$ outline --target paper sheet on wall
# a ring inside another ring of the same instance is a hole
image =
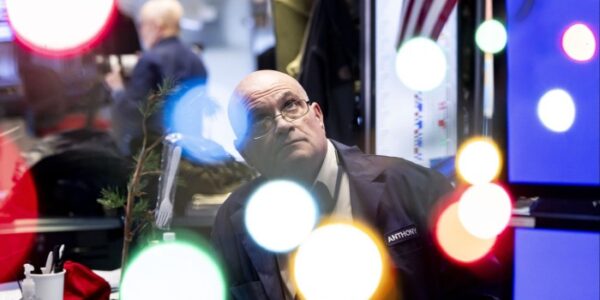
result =
[[[401,9],[403,1],[391,0],[376,1],[375,31],[375,42],[376,52],[375,64],[376,139],[376,154],[401,157],[422,165],[429,168],[431,160],[453,156],[456,152],[456,138],[457,134],[456,123],[457,68],[456,47],[457,42],[456,13],[456,7],[452,12],[437,41],[446,55],[448,62],[447,75],[445,81],[438,87],[431,91],[425,92],[416,92],[406,87],[398,78],[395,71],[395,64],[396,52],[395,46],[398,36]]]

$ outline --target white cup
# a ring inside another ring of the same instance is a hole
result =
[[[30,274],[35,284],[35,291],[36,299],[41,300],[63,300],[64,285],[64,281],[66,270],[61,271],[60,273],[38,274]]]

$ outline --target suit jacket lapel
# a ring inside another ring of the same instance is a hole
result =
[[[232,223],[235,229],[236,234],[240,240],[254,267],[269,299],[283,299],[282,281],[278,270],[276,256],[272,253],[267,251],[255,243],[245,230],[245,227],[243,219],[243,208],[241,208],[231,216]]]
[[[368,160],[365,155],[356,147],[349,147],[332,140],[332,142],[337,149],[350,181],[352,214],[354,219],[361,220],[372,226],[377,227],[378,213],[381,200],[385,187],[385,182],[378,177],[382,173],[382,169]]]

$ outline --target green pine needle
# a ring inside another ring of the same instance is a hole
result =
[[[126,199],[123,195],[121,195],[117,188],[108,187],[101,190],[101,198],[96,201],[108,209],[114,209],[124,207]]]

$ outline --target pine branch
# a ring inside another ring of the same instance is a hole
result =
[[[158,91],[148,96],[146,101],[138,106],[143,119],[142,124],[142,142],[141,147],[137,154],[134,158],[135,164],[134,172],[129,181],[128,188],[127,198],[125,202],[125,208],[124,241],[122,255],[122,268],[125,269],[129,250],[129,246],[134,236],[138,234],[140,229],[147,228],[153,229],[155,227],[148,225],[153,223],[152,213],[149,210],[148,201],[143,198],[145,194],[143,191],[147,184],[147,180],[142,177],[148,175],[148,170],[153,170],[157,169],[160,162],[158,154],[153,154],[153,150],[160,144],[163,138],[162,136],[153,141],[149,144],[149,135],[147,122],[150,116],[161,109],[165,98],[169,95],[173,88],[174,84],[173,80],[166,80],[158,87]]]
[[[136,222],[143,221],[146,213],[148,213],[149,207],[149,203],[148,199],[143,198],[139,198],[134,205],[132,213],[133,221]]]
[[[118,188],[113,188],[110,187],[101,189],[101,197],[96,201],[108,209],[115,209],[123,207],[125,204],[125,197],[120,194]]]
[[[147,154],[145,159],[145,163],[143,166],[142,172],[145,173],[149,171],[147,170],[159,170],[160,168],[160,158],[158,153],[154,151],[150,150],[147,150],[148,154]]]
[[[101,198],[96,200],[105,207],[111,209],[123,207],[125,211],[124,226],[124,238],[121,267],[124,271],[126,267],[130,244],[134,237],[146,232],[154,234],[154,214],[152,209],[150,209],[149,200],[145,198],[146,194],[145,190],[148,184],[147,176],[159,175],[160,156],[155,150],[161,143],[165,136],[161,136],[150,142],[150,134],[147,122],[150,117],[162,108],[165,99],[174,91],[175,81],[166,78],[158,87],[157,91],[147,96],[145,101],[138,102],[138,109],[142,117],[142,140],[141,147],[133,158],[134,164],[134,170],[129,179],[127,185],[127,191],[126,195],[122,195],[117,189],[106,188],[101,191]]]

